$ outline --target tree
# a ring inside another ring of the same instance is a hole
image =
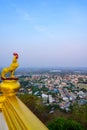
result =
[[[25,94],[23,95],[19,95],[19,97],[30,110],[43,122],[46,122],[48,119],[48,114],[46,109],[44,105],[42,104],[41,99],[36,96],[32,95]]]
[[[55,119],[48,124],[48,126],[49,130],[84,130],[80,123],[76,122],[75,121],[63,118],[57,118]]]
[[[83,124],[86,129],[87,127],[87,104],[85,105],[81,105],[75,104],[77,105],[73,106],[72,115],[72,119],[76,120],[77,121],[81,122],[81,124]]]

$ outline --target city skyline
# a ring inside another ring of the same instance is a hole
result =
[[[65,0],[67,1],[61,0],[36,0],[38,1],[32,0],[1,0],[0,3],[0,18],[1,16],[0,23],[0,58],[2,62],[1,62],[0,66],[7,66],[11,63],[12,57],[13,52],[17,52],[19,55],[19,59],[18,61],[21,67],[87,67],[87,59],[86,61],[87,53],[87,1],[85,0]]]

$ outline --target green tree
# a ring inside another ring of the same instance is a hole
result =
[[[22,103],[23,101],[25,105],[38,117],[42,122],[46,122],[48,119],[48,115],[47,111],[45,107],[42,103],[41,99],[36,96],[32,95],[25,94],[23,95],[19,95],[19,97],[22,101]]]
[[[48,126],[49,130],[84,130],[80,123],[76,122],[75,121],[63,118],[57,118],[55,119],[48,124]]]
[[[87,105],[81,105],[75,104],[77,105],[73,106],[72,117],[71,118],[77,121],[81,122],[81,124],[83,124],[86,129],[87,127]]]

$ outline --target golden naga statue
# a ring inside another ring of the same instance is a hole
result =
[[[13,53],[13,57],[14,55],[11,65],[8,67],[3,69],[1,74],[1,78],[2,80],[9,79],[16,79],[16,76],[15,78],[14,73],[16,69],[19,65],[17,61],[17,60],[19,57],[17,53]],[[9,78],[6,77],[6,76],[9,72],[10,74]]]

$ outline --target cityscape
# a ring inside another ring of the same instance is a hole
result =
[[[61,68],[20,68],[16,70],[15,74],[16,78],[13,78],[12,82],[14,82],[14,79],[19,80],[20,85],[21,85],[16,95],[28,108],[29,109],[50,129],[56,130],[56,126],[55,129],[54,129],[55,123],[55,121],[57,121],[56,124],[59,129],[60,130],[61,127],[60,126],[63,121],[64,123],[63,127],[62,125],[62,130],[64,130],[64,125],[68,124],[67,125],[66,127],[68,127],[67,130],[72,128],[72,123],[74,128],[76,127],[77,130],[86,130],[87,124],[87,119],[86,121],[87,113],[87,69],[85,68],[63,68],[59,67]],[[9,82],[9,73],[7,73],[6,76],[5,82]],[[1,79],[0,82],[2,84],[3,79]],[[0,68],[0,72],[2,72],[2,68]],[[2,90],[0,93],[1,97],[2,95]],[[0,73],[1,75],[3,74],[1,73]],[[10,98],[12,97],[7,97]],[[7,103],[8,105],[8,100]],[[60,121],[61,119],[61,123]],[[70,123],[71,121],[71,125]]]
[[[49,106],[47,105],[55,106],[55,105],[62,110],[66,111],[67,112],[71,111],[72,106],[76,103],[80,105],[84,105],[87,104],[87,71],[86,69],[78,70],[72,69],[74,70],[67,69],[69,70],[61,69],[26,69],[18,70],[17,75],[21,84],[21,88],[19,90],[18,95],[23,94],[29,94],[34,95],[42,99],[43,104]],[[53,110],[50,109],[49,113],[50,113],[54,112],[54,108]]]

